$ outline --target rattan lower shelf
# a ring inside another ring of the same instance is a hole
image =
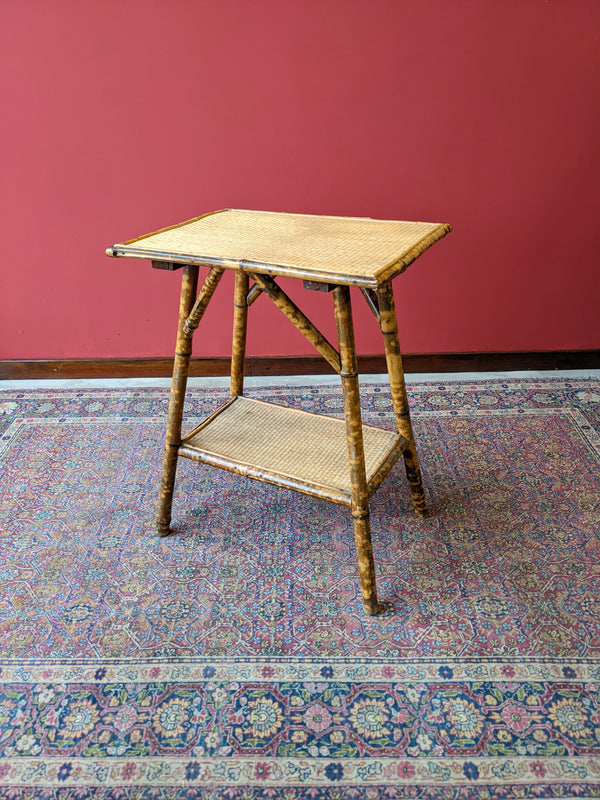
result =
[[[179,455],[255,479],[318,497],[347,506],[351,506],[351,484],[346,435],[346,425],[344,420],[239,396],[233,398],[184,438],[179,449]],[[407,441],[397,433],[364,425],[363,436],[368,495],[373,494],[407,446]]]

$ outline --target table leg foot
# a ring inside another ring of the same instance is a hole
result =
[[[170,526],[172,515],[172,505],[177,464],[178,454],[178,449],[177,445],[169,443],[168,438],[170,434],[170,427],[168,427],[167,434],[167,442],[165,450],[161,480],[160,493],[157,506],[155,519],[158,532],[161,537],[167,536],[172,532]]]
[[[354,516],[354,530],[360,578],[362,601],[366,615],[376,615],[382,610],[377,597],[376,580],[370,528],[369,514],[364,512],[359,516]]]
[[[377,602],[377,600],[367,602],[363,600],[363,606],[366,616],[375,616],[381,614],[386,609],[383,605]]]

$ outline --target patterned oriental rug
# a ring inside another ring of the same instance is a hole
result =
[[[160,540],[153,525],[168,396],[165,389],[43,390],[0,393],[1,537],[0,592],[0,798],[227,800],[474,799],[600,797],[600,381],[560,379],[411,384],[409,389],[431,514],[425,521],[413,516],[402,464],[397,465],[372,500],[372,525],[379,590],[387,611],[376,619],[363,616],[349,510],[186,461],[179,465],[174,510],[178,533]],[[317,411],[342,414],[341,394],[337,387],[252,389],[251,395]],[[394,429],[389,396],[384,385],[366,385],[363,393],[365,421]],[[185,416],[191,427],[223,401],[225,391],[192,389]]]

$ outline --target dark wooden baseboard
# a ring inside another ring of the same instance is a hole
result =
[[[406,373],[445,372],[472,372],[579,369],[600,369],[600,350],[565,351],[411,354],[402,357]],[[10,360],[0,360],[0,380],[15,379],[51,379],[171,377],[173,360],[168,358],[141,358],[137,359]],[[246,374],[252,376],[271,376],[321,374],[334,374],[331,368],[320,356],[251,356],[246,359]],[[192,358],[190,376],[229,376],[230,358]],[[382,373],[386,371],[384,355],[358,355],[360,373]]]

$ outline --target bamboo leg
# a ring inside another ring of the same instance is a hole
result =
[[[159,535],[166,536],[170,531],[171,513],[175,474],[177,465],[178,449],[181,443],[181,428],[190,357],[192,350],[192,337],[186,334],[185,323],[195,302],[198,279],[198,266],[187,265],[183,270],[179,312],[179,321],[172,383],[168,414],[165,449],[157,514],[157,524]]]
[[[346,424],[352,493],[351,509],[353,518],[360,577],[363,606],[367,615],[377,614],[381,609],[377,601],[376,581],[370,529],[369,508],[365,467],[358,379],[349,288],[345,286],[337,286],[333,293],[335,316],[338,335],[341,366],[341,376]]]
[[[403,452],[405,467],[415,512],[418,516],[423,517],[427,515],[427,509],[421,473],[413,433],[402,365],[402,361],[398,337],[397,322],[391,283],[387,281],[380,286],[377,292],[378,296],[380,315],[380,325],[383,337],[393,405],[399,432],[408,442],[410,446]]]
[[[237,269],[235,275],[234,304],[234,319],[231,366],[231,372],[230,395],[235,396],[243,395],[244,369],[244,364],[247,326],[249,275]]]

